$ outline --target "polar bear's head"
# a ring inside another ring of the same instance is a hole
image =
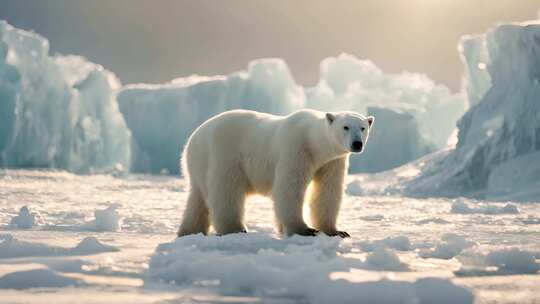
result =
[[[346,151],[356,153],[361,153],[363,150],[368,140],[369,134],[375,118],[371,116],[365,117],[357,113],[351,112],[338,112],[336,113],[326,113],[326,119],[329,125],[331,131],[339,146]]]

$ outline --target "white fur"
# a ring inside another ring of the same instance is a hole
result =
[[[312,183],[306,199],[310,206],[313,227],[329,235],[343,234],[336,229],[336,222],[343,189],[343,183],[347,168],[347,157],[351,151],[351,145],[354,140],[361,140],[365,146],[373,117],[367,118],[352,112],[327,113],[309,110],[302,110],[284,117],[243,110],[236,110],[220,114],[203,123],[190,137],[182,156],[184,175],[190,179],[190,193],[178,236],[202,232],[207,235],[211,223],[218,235],[246,231],[244,224],[244,203],[247,195],[256,193],[273,198],[278,226],[286,235],[296,234],[309,235],[317,232],[306,225],[302,216],[303,206],[308,185]],[[350,130],[343,130],[346,125]]]

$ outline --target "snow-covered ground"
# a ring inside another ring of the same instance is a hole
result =
[[[248,234],[206,237],[197,235],[176,239],[175,234],[186,200],[184,180],[169,176],[132,175],[122,177],[107,175],[78,175],[57,171],[1,170],[0,175],[0,298],[2,303],[225,303],[468,303],[538,303],[540,296],[540,203],[498,203],[465,199],[411,198],[394,195],[376,196],[370,195],[358,196],[358,181],[349,187],[340,215],[340,227],[352,234],[350,240],[323,236],[283,238],[274,231],[271,201],[261,197],[252,198],[247,207]]]

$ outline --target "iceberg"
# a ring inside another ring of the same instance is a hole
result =
[[[463,47],[465,63],[468,71],[474,70],[481,59],[490,77],[482,76],[476,72],[468,72],[470,80],[468,92],[472,106],[458,122],[458,142],[455,150],[451,150],[444,156],[435,158],[418,177],[408,181],[404,185],[409,193],[424,195],[466,196],[499,200],[538,200],[540,195],[540,130],[540,20],[526,22],[498,25],[487,32],[474,38],[474,47]],[[474,100],[482,96],[476,104]],[[468,45],[472,41],[465,39]],[[490,85],[486,88],[488,78]]]
[[[75,56],[50,56],[48,41],[37,34],[12,27],[4,21],[0,21],[0,167],[51,167],[64,169],[79,173],[116,170],[129,170],[130,156],[130,133],[118,108],[115,95],[121,84],[115,76],[101,66],[88,62],[84,58]]]
[[[164,84],[133,84],[122,87],[115,75],[102,67],[78,56],[49,56],[48,40],[34,33],[20,30],[1,21],[0,26],[0,167],[37,167],[58,168],[77,173],[129,171],[178,174],[180,153],[190,134],[208,118],[227,110],[246,109],[282,115],[305,108],[327,111],[349,110],[377,116],[377,121],[371,142],[364,154],[351,156],[350,172],[375,172],[393,168],[433,151],[447,146],[449,138],[454,134],[456,121],[468,107],[462,94],[454,94],[444,86],[436,84],[425,75],[406,72],[398,74],[386,74],[370,61],[345,54],[324,59],[320,65],[320,79],[315,86],[306,88],[296,83],[286,63],[280,59],[260,59],[250,62],[246,70],[222,76],[193,76],[176,79]],[[401,151],[393,155],[383,151]]]
[[[191,132],[207,119],[221,112],[234,109],[247,109],[283,115],[305,107],[325,111],[338,111],[349,110],[377,115],[376,128],[392,129],[404,137],[394,141],[378,135],[389,131],[375,131],[366,152],[351,158],[350,172],[372,172],[393,168],[446,145],[455,128],[455,124],[466,108],[465,100],[461,94],[452,94],[446,87],[436,84],[424,75],[405,72],[397,75],[386,75],[370,61],[360,60],[353,56],[344,54],[337,57],[327,58],[321,62],[321,78],[315,87],[305,88],[297,84],[285,62],[279,59],[260,59],[251,62],[246,70],[224,76],[202,77],[197,75],[174,80],[169,83],[158,85],[135,84],[124,87],[118,95],[120,108],[133,135],[133,152],[132,167],[133,171],[158,173],[162,172],[177,173],[180,153]],[[379,153],[381,149],[388,151],[404,150],[398,155],[387,153]]]
[[[168,173],[178,173],[180,153],[190,134],[207,119],[224,111],[235,109],[255,110],[274,114],[285,115],[293,111],[304,107],[305,98],[303,89],[294,82],[291,72],[285,62],[279,59],[262,59],[250,63],[247,70],[225,76],[203,77],[194,75],[190,77],[177,79],[167,84],[157,85],[138,84],[125,86],[118,94],[120,108],[133,135],[133,158],[132,169],[137,172]]]

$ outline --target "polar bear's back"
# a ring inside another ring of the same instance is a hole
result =
[[[183,161],[184,176],[188,176],[192,179],[197,179],[199,184],[204,182],[207,175],[215,173],[208,171],[212,168],[233,164],[241,166],[242,170],[254,187],[265,189],[271,183],[275,163],[279,158],[279,154],[305,137],[304,133],[312,127],[314,121],[320,119],[321,114],[316,111],[302,110],[287,116],[278,116],[246,110],[235,110],[222,113],[208,120],[193,132],[184,150]]]

